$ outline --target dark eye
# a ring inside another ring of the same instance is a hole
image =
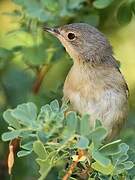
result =
[[[72,40],[75,38],[75,34],[73,33],[69,33],[68,36],[69,39]]]

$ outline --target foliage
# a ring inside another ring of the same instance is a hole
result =
[[[16,138],[20,138],[20,144],[21,150],[17,153],[18,157],[26,156],[33,152],[37,155],[36,161],[40,167],[39,170],[40,175],[39,179],[42,180],[46,177],[53,167],[61,167],[58,173],[60,177],[67,171],[66,164],[68,164],[68,167],[78,158],[79,154],[77,154],[78,148],[85,152],[83,156],[79,159],[79,163],[82,165],[82,169],[87,171],[86,178],[97,177],[101,174],[111,178],[119,179],[121,175],[122,176],[127,177],[127,171],[131,169],[134,165],[132,161],[128,161],[128,154],[127,154],[129,147],[127,144],[123,143],[119,140],[106,144],[102,142],[106,139],[107,131],[97,119],[95,127],[90,129],[89,119],[89,115],[85,115],[82,117],[78,116],[75,112],[70,111],[66,113],[67,105],[63,104],[60,108],[58,101],[54,100],[49,104],[42,106],[39,113],[35,104],[31,102],[19,105],[14,109],[9,109],[5,111],[3,115],[4,119],[9,125],[8,129],[11,131],[5,132],[2,136],[2,141],[10,141]],[[76,167],[74,175],[74,179],[80,176],[79,167]],[[64,116],[65,112],[66,116]]]
[[[125,2],[121,4],[118,10],[117,17],[120,24],[125,24],[130,22],[132,18],[132,16],[134,12],[132,8],[132,5],[134,8],[134,2],[130,3],[131,2]]]
[[[58,113],[56,113],[46,114],[52,106],[47,105],[42,107],[39,113],[38,108],[45,103],[49,103],[56,98],[60,101],[62,94],[62,86],[67,73],[72,63],[68,60],[70,59],[64,51],[62,47],[55,38],[43,32],[42,25],[53,26],[58,26],[69,23],[76,22],[86,22],[103,30],[108,28],[115,30],[129,23],[135,13],[135,0],[123,0],[119,1],[113,0],[31,0],[12,0],[13,3],[18,6],[13,12],[6,12],[2,14],[11,17],[13,21],[18,23],[18,27],[10,31],[4,33],[3,41],[0,37],[0,115],[2,116],[3,111],[8,108],[16,108],[5,111],[3,117],[10,127],[8,132],[3,134],[3,139],[8,141],[17,137],[21,137],[21,151],[17,152],[19,157],[29,154],[29,165],[25,163],[25,157],[18,163],[20,168],[24,159],[25,172],[29,170],[33,172],[33,167],[30,159],[31,155],[33,151],[37,154],[38,158],[37,162],[40,166],[40,172],[44,177],[43,172],[47,173],[55,166],[64,170],[60,176],[64,175],[67,170],[63,168],[65,164],[69,167],[73,159],[77,159],[77,148],[81,148],[92,154],[92,163],[90,158],[86,156],[79,162],[84,170],[90,162],[93,171],[90,178],[97,178],[104,179],[112,174],[114,179],[116,174],[116,178],[124,174],[127,168],[126,164],[127,151],[122,155],[122,147],[127,145],[120,145],[120,141],[107,145],[102,145],[106,130],[101,125],[92,132],[91,136],[87,137],[89,134],[88,118],[86,114],[84,117],[78,117],[74,111],[65,117],[63,115],[64,109],[59,108]],[[128,143],[128,138],[133,137],[134,130],[129,129],[127,134],[124,133]],[[134,153],[134,149],[129,150],[130,159],[135,162]],[[1,132],[5,132],[6,127],[4,121],[1,121]],[[115,158],[123,158],[123,155],[126,159],[122,161],[115,162]],[[97,139],[93,133],[99,133],[101,138]],[[30,103],[17,106],[19,104],[31,101],[36,104]],[[45,167],[44,161],[50,162],[49,166]],[[4,147],[1,157],[6,156]],[[133,169],[130,174],[132,174],[131,180],[135,175]],[[16,180],[18,171],[20,180],[19,168],[16,170]],[[118,157],[113,154],[111,154],[112,151],[117,153]],[[79,167],[76,167],[75,173],[79,171]],[[52,151],[53,147],[56,151],[57,155]],[[104,153],[108,150],[108,154]],[[46,160],[46,152],[48,158]],[[41,158],[40,154],[44,154]],[[27,168],[31,165],[32,168]],[[119,169],[116,173],[115,170]],[[107,164],[111,161],[111,164]]]

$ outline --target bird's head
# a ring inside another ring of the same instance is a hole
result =
[[[94,64],[100,63],[103,61],[105,56],[113,55],[112,54],[112,49],[108,41],[102,33],[95,28],[87,24],[83,23],[74,23],[72,24],[64,25],[64,26],[56,28],[52,28],[44,27],[44,30],[51,33],[52,34],[58,38],[65,48],[68,53],[73,59],[75,61],[84,62],[91,62],[96,63]]]

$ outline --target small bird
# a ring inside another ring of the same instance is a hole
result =
[[[113,56],[112,48],[109,42],[105,36],[99,30],[92,26],[85,23],[75,23],[69,24],[56,28],[52,28],[44,27],[45,31],[49,32],[59,39],[61,43],[62,43],[66,50],[73,60],[73,65],[70,70],[66,78],[64,85],[63,92],[65,100],[70,102],[72,109],[76,111],[81,115],[86,113],[90,115],[90,126],[94,126],[96,118],[97,119],[101,120],[102,124],[108,131],[107,139],[111,140],[116,137],[117,137],[124,123],[127,118],[128,110],[128,95],[129,93],[127,84],[123,76],[120,71],[116,60]]]

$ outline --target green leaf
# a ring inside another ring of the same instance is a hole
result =
[[[102,127],[100,127],[96,128],[94,131],[93,129],[91,136],[92,134],[92,139],[95,141],[99,141],[104,140],[105,136],[106,138],[107,133],[106,129]]]
[[[85,1],[86,0],[68,0],[68,8],[71,9],[80,9],[81,7],[81,5],[79,5]]]
[[[100,21],[100,17],[99,14],[90,14],[87,18],[86,16],[85,22],[87,22],[91,25],[95,27],[98,27]]]
[[[109,6],[114,0],[96,0],[93,2],[93,6],[98,9],[103,9]]]
[[[21,125],[20,125],[18,120],[13,117],[11,113],[12,113],[12,110],[9,109],[7,110],[3,113],[3,117],[4,119],[9,125],[10,126],[16,129],[20,129],[21,127]]]
[[[77,128],[77,117],[75,112],[69,112],[66,117],[65,124],[66,124],[64,130],[63,128],[62,136],[64,141],[61,142],[66,142],[72,137],[75,135],[75,132]]]
[[[34,152],[38,155],[39,159],[46,159],[48,155],[44,146],[41,141],[37,141],[33,143],[33,148]]]
[[[47,14],[45,10],[43,9],[42,5],[39,1],[35,0],[23,0],[25,1],[19,0],[13,0],[15,3],[21,6],[22,6],[24,12],[29,15],[29,17],[33,18],[34,19],[38,19],[38,21],[42,21],[46,19],[47,18],[46,15]]]
[[[23,57],[24,61],[31,65],[32,65],[36,66],[45,64],[45,60],[46,61],[48,60],[47,51],[46,53],[45,49],[43,45],[34,45],[36,46],[28,47],[23,47],[22,51],[23,55]]]
[[[22,149],[31,151],[33,148],[33,144],[37,139],[37,137],[35,133],[34,135],[36,136],[33,136],[32,132],[33,134],[33,132],[26,131],[22,131],[20,137],[21,137],[20,146]]]
[[[114,164],[120,164],[128,159],[128,157],[127,153],[129,149],[129,146],[125,143],[121,143],[119,146],[119,151],[116,155],[115,153],[112,157],[112,160]]]
[[[44,106],[43,105],[37,119],[39,121],[41,121],[54,124],[55,122],[55,129],[60,128],[62,125],[61,121],[62,122],[64,118],[64,112],[59,108],[59,104],[57,100],[53,100],[55,101],[52,101],[50,105],[48,104]]]
[[[31,141],[25,144],[21,144],[20,147],[28,151],[32,151],[33,147],[33,141]]]
[[[133,1],[131,5],[132,10],[135,15],[135,1]]]
[[[128,162],[124,162],[123,164],[126,170],[132,169],[134,167],[134,163],[131,161],[126,161]]]
[[[57,112],[59,112],[59,104],[57,100],[52,101],[50,104],[50,108],[51,106],[52,111]]]
[[[103,127],[99,127],[95,129],[89,134],[89,138],[92,139],[93,142],[95,147],[98,147],[102,142],[105,138],[107,134],[107,130]]]
[[[64,112],[68,109],[68,105],[65,103],[63,103],[61,107],[61,111]]]
[[[113,165],[111,164],[110,164],[107,166],[103,166],[97,162],[93,162],[95,163],[92,163],[91,167],[95,170],[99,172],[100,172],[105,175],[109,175],[112,174],[112,173],[114,169]]]
[[[17,155],[19,157],[23,157],[28,155],[31,154],[32,151],[30,151],[22,150],[18,152]]]
[[[21,132],[20,130],[12,130],[14,131],[3,133],[2,136],[2,140],[5,141],[14,140],[12,139],[18,138]]]
[[[64,117],[64,113],[62,111],[58,113],[57,112],[55,120],[57,121],[57,125],[60,126],[61,126],[60,123],[61,122],[63,121]]]
[[[17,108],[15,108],[12,112],[12,116],[20,121],[20,123],[24,123],[26,125],[32,125],[35,120],[36,122],[37,114],[37,108],[35,104],[31,102],[27,103],[25,103],[17,106]]]
[[[77,125],[77,117],[75,112],[69,112],[66,117],[66,121],[67,129],[72,133],[74,133],[76,131]]]
[[[53,0],[41,0],[41,2],[45,8],[46,8],[50,11],[53,11],[54,12],[58,10],[59,8],[59,3],[57,1]]]
[[[117,161],[118,159],[118,164],[120,164],[128,159],[128,155],[126,154],[123,155],[119,157],[118,157]]]
[[[44,121],[48,122],[46,121],[51,121],[50,117],[52,113],[51,106],[50,108],[49,104],[45,104],[47,105],[42,106],[39,114],[37,120],[39,121],[41,121],[46,122]]]
[[[21,129],[21,132],[20,137],[23,138],[22,141],[29,138],[37,138],[36,133],[35,135],[35,131],[34,133],[31,127],[31,130],[27,129],[23,129],[25,130]]]
[[[21,17],[22,13],[21,15],[21,11],[17,10],[15,10],[11,12],[6,12],[2,14],[5,15],[15,17]]]
[[[56,154],[58,153],[55,151],[51,151],[48,155],[46,159],[45,160],[41,159],[37,158],[39,159],[36,159],[36,160],[40,167],[39,174],[40,172],[41,176],[39,179],[40,180],[44,180],[47,175],[51,169],[55,164],[56,161],[53,162],[53,159],[57,158]]]
[[[80,132],[81,136],[87,136],[90,132],[90,116],[86,114],[87,115],[82,116],[82,118],[80,120]]]
[[[123,164],[118,164],[115,169],[113,173],[114,175],[123,174],[125,172],[125,168]]]
[[[46,135],[45,132],[41,131],[38,131],[37,134],[39,139],[42,143],[46,143],[48,139],[47,133]]]
[[[13,0],[13,2],[19,5],[23,6],[25,2],[24,0]]]
[[[11,60],[12,56],[13,58],[13,54],[12,50],[9,50],[5,48],[0,47],[0,60],[3,59],[7,60]]]
[[[28,71],[24,71],[23,67],[18,67],[18,65],[14,63],[10,63],[11,67],[8,67],[8,71],[5,71],[4,75],[2,79],[5,93],[7,98],[7,104],[8,102],[9,106],[14,107],[21,103],[25,102],[23,101],[28,101],[28,95],[30,92],[31,87],[32,89],[33,79]]]
[[[117,18],[119,23],[122,25],[128,24],[131,20],[132,18],[132,11],[130,3],[123,3],[119,8],[117,14]]]
[[[95,129],[102,126],[102,124],[100,120],[96,119],[95,124]]]
[[[122,140],[117,140],[112,142],[111,142],[101,147],[100,150],[101,153],[107,155],[113,155],[121,151],[119,149],[119,144],[121,141]]]
[[[89,144],[89,140],[85,137],[81,136],[80,137],[76,145],[77,148],[82,149],[87,149]]]
[[[99,152],[95,150],[94,151],[93,149],[92,154],[93,159],[97,162],[102,166],[105,166],[103,167],[110,165],[108,164],[112,164],[111,163],[110,159],[109,159]]]
[[[40,167],[39,174],[40,172],[41,176],[38,180],[44,180],[53,166],[50,164],[49,159],[48,160],[36,159],[36,160]]]
[[[128,154],[127,153],[129,149],[129,146],[125,143],[121,143],[119,146],[120,152],[124,154]]]

